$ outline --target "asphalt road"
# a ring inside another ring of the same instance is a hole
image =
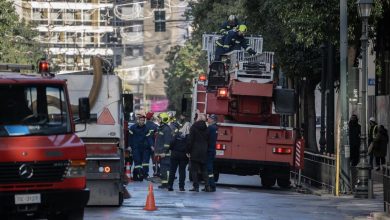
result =
[[[217,192],[209,193],[201,192],[197,193],[188,191],[184,192],[179,192],[177,182],[174,184],[175,191],[171,192],[157,188],[157,184],[154,184],[154,192],[155,202],[158,210],[154,211],[147,211],[143,210],[146,200],[149,182],[132,182],[127,186],[132,198],[125,200],[124,204],[120,207],[87,207],[85,213],[85,219],[92,220],[133,219],[160,219],[164,220],[179,219],[188,220],[193,219],[206,220],[210,219],[215,220],[236,219],[267,219],[272,220],[281,219],[296,220],[329,219],[333,220],[340,219],[353,219],[356,217],[367,217],[373,212],[382,210],[382,201],[378,199],[374,200],[360,199],[356,199],[351,196],[346,196],[338,198],[330,195],[321,196],[308,194],[297,193],[293,188],[289,189],[281,189],[276,186],[272,189],[266,189],[262,188],[260,178],[256,176],[241,177],[232,175],[221,175],[219,183],[217,187]],[[191,189],[191,182],[186,182],[186,190]]]

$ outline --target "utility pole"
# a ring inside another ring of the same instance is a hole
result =
[[[348,35],[347,12],[347,0],[340,0],[340,90],[339,97],[341,105],[340,106],[341,121],[339,125],[340,135],[340,143],[338,152],[341,164],[341,176],[345,175],[344,181],[351,183],[350,178],[350,167],[349,165],[350,151],[348,135],[348,112],[347,81],[347,76],[348,72],[347,67],[348,63],[347,62]]]
[[[358,169],[358,181],[355,193],[355,197],[362,198],[373,198],[372,191],[371,166],[368,161],[367,130],[367,75],[368,69],[367,62],[368,40],[368,19],[370,16],[373,0],[357,0],[359,16],[360,16],[362,20],[362,34],[361,38],[362,68],[362,90],[361,88],[362,99],[361,118],[361,127],[362,131],[361,136],[361,144],[360,149],[361,153],[360,157],[360,161],[357,167]]]

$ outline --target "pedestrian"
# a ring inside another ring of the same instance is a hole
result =
[[[370,117],[369,121],[368,136],[368,146],[370,146],[373,141],[374,137],[375,136],[377,132],[377,128],[378,126],[376,122],[374,117]],[[372,168],[373,166],[373,164],[374,156],[372,151],[367,153],[369,153],[369,162],[370,164]]]
[[[168,191],[173,191],[173,185],[177,169],[179,166],[179,190],[181,191],[185,191],[185,187],[184,189],[185,183],[186,173],[185,169],[188,163],[188,159],[186,155],[186,145],[190,127],[190,123],[186,122],[175,136],[172,141],[170,145],[171,154],[170,167],[170,172],[168,184]]]
[[[149,132],[147,127],[145,123],[146,118],[144,114],[140,113],[136,115],[137,119],[137,123],[131,126],[129,130],[129,145],[132,151],[134,162],[133,179],[136,181],[143,181],[143,179],[147,177],[148,174],[142,165],[146,154],[149,158],[152,144],[151,139],[147,136]]]
[[[207,154],[207,163],[208,179],[210,188],[208,190],[206,187],[201,191],[215,192],[216,190],[216,186],[214,176],[214,162],[216,154],[216,145],[218,133],[217,121],[217,117],[215,114],[211,114],[208,118],[208,126],[209,140]]]
[[[219,33],[224,35],[228,33],[228,31],[233,30],[238,28],[239,24],[239,22],[236,16],[235,15],[231,15],[227,18],[229,19],[226,21],[221,25]]]
[[[353,114],[350,119],[348,126],[349,132],[349,136],[350,154],[351,166],[355,167],[359,162],[360,153],[361,133],[361,125],[359,124],[357,115]]]
[[[378,171],[380,170],[382,165],[384,165],[386,161],[385,158],[387,153],[387,149],[388,141],[389,141],[387,129],[385,129],[383,125],[379,125],[378,127],[378,131],[373,140],[373,147],[372,151],[376,161],[376,171]]]
[[[169,149],[172,138],[172,131],[168,124],[169,122],[169,115],[164,112],[159,114],[160,120],[160,125],[158,128],[158,133],[156,139],[155,150],[155,154],[159,159],[161,176],[161,184],[158,188],[168,188],[168,183],[170,164],[170,158],[171,154]]]
[[[176,121],[181,128],[188,120],[186,119],[186,115],[183,113],[181,114],[180,115],[177,121]]]
[[[177,132],[178,134],[179,128],[180,130],[180,125],[176,120],[176,118],[174,112],[170,112],[168,113],[169,117],[169,125],[173,133],[174,136]]]
[[[204,114],[198,114],[197,121],[191,126],[188,141],[187,148],[186,146],[187,155],[190,159],[191,167],[191,172],[193,183],[193,188],[188,191],[199,192],[198,170],[200,170],[202,177],[205,181],[205,185],[206,189],[209,189],[208,181],[207,168],[207,152],[209,140],[209,136],[206,123],[205,121],[206,119]]]
[[[214,61],[221,61],[221,56],[226,53],[230,52],[234,50],[240,50],[242,46],[250,55],[255,55],[257,51],[255,51],[250,47],[248,39],[245,38],[245,34],[247,30],[247,26],[245,25],[239,25],[238,30],[232,30],[228,31],[228,33],[218,40],[216,42],[216,46],[215,57]]]
[[[152,144],[151,150],[148,161],[142,165],[148,168],[146,169],[149,170],[149,162],[151,158],[153,165],[153,176],[156,176],[157,172],[156,164],[154,160],[154,149],[156,136],[157,128],[158,128],[156,123],[153,120],[154,112],[151,112],[151,111],[146,114],[146,125],[148,128],[148,136],[151,140]],[[146,162],[146,158],[145,161]]]

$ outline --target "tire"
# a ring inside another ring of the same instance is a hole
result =
[[[84,208],[80,208],[80,209],[73,210],[68,214],[68,218],[66,219],[71,220],[83,220],[84,214]]]
[[[284,188],[289,188],[291,183],[289,178],[278,178],[277,181],[279,187]]]
[[[272,177],[265,176],[261,177],[261,182],[263,187],[266,188],[270,188],[275,185],[276,181],[276,178]]]

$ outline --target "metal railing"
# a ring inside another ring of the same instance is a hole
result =
[[[209,63],[210,62],[215,59],[214,58],[215,53],[216,41],[222,37],[222,35],[214,34],[203,34],[202,39],[202,50],[203,50],[207,51],[208,59]],[[260,36],[249,36],[245,38],[249,41],[249,43],[250,47],[254,49],[257,53],[262,54],[263,52],[263,38]],[[242,58],[243,60],[244,56],[242,53]]]
[[[336,156],[318,154],[310,152],[305,152],[305,157],[304,159],[305,167],[302,172],[302,181],[312,186],[326,190],[330,193],[335,194],[335,178],[336,174],[335,170]],[[340,193],[347,194],[351,193],[351,187],[348,180],[341,174],[342,178],[340,178]]]
[[[390,214],[390,163],[388,162],[386,166],[383,167],[383,181],[384,199],[384,211],[388,214]]]

